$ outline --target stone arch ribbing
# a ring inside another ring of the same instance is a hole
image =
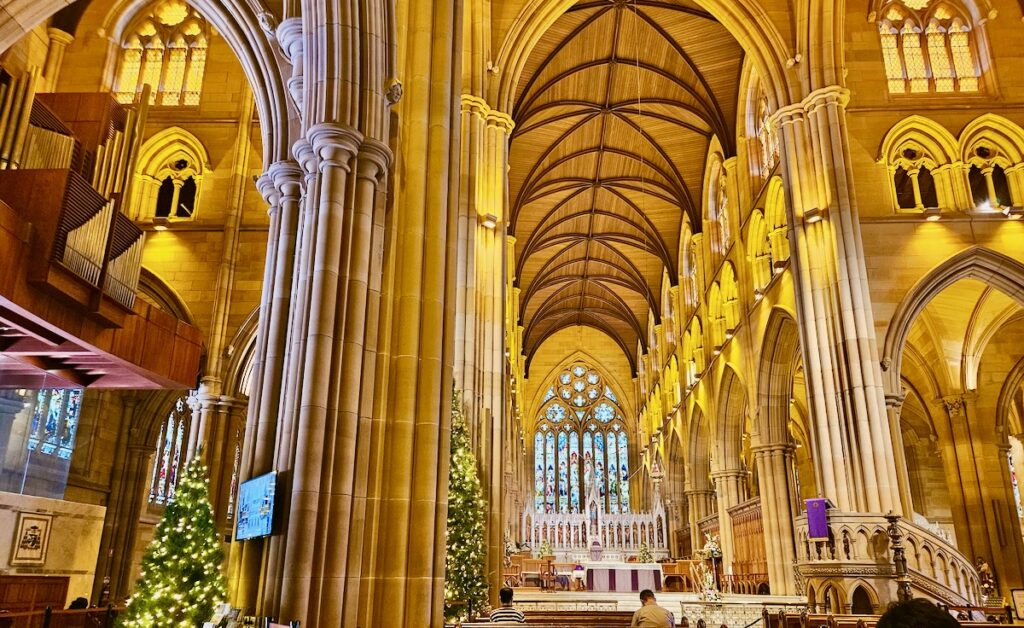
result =
[[[885,339],[882,353],[885,390],[886,394],[898,394],[900,390],[899,382],[904,348],[912,326],[917,317],[934,297],[961,279],[974,278],[1000,290],[1024,306],[1024,264],[996,251],[978,246],[973,246],[956,254],[922,277],[907,293],[896,309],[891,319]]]

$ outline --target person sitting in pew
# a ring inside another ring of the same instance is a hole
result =
[[[877,628],[959,628],[960,624],[949,612],[941,609],[931,602],[924,599],[913,599],[908,601],[893,603],[877,622]]]
[[[513,588],[505,587],[500,590],[499,595],[502,607],[492,610],[489,616],[490,623],[525,623],[525,617],[522,612],[512,607],[513,595]]]
[[[634,614],[630,626],[632,628],[672,628],[674,625],[674,618],[669,611],[658,605],[654,594],[651,590],[645,589],[640,594],[640,598],[642,605]]]

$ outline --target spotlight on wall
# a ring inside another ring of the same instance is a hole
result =
[[[482,226],[488,229],[495,229],[498,220],[496,216],[492,214],[486,214],[480,217],[480,222]]]
[[[1024,207],[1019,206],[1015,207],[1007,207],[1002,211],[1009,219],[1014,220],[1021,220],[1024,216]]]
[[[163,224],[154,224],[153,230],[158,232],[162,232],[167,230],[168,229],[167,225]]]
[[[168,228],[168,219],[165,217],[159,216],[153,218],[153,229],[156,231],[166,231]]]
[[[936,207],[926,208],[922,211],[922,214],[927,221],[935,222],[941,219],[941,209]]]
[[[824,211],[820,208],[816,207],[806,210],[804,213],[804,220],[806,224],[812,224],[821,221],[824,215]]]

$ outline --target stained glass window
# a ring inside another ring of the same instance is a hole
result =
[[[1013,456],[1012,450],[1007,452],[1009,469],[1012,489],[1019,518],[1024,521],[1024,505],[1022,505],[1022,499]]]
[[[44,389],[37,392],[35,396],[36,403],[30,424],[30,432],[27,444],[28,450],[46,455],[54,455],[65,460],[70,460],[74,447],[80,416],[83,390],[77,389]]]
[[[134,102],[146,83],[152,87],[151,103],[163,106],[195,106],[199,104],[199,96],[204,73],[209,36],[209,28],[204,19],[183,0],[163,0],[154,4],[136,18],[130,31],[124,38],[119,66],[114,83],[114,95],[118,101],[127,104]]]
[[[560,373],[544,398],[534,439],[535,483],[534,507],[539,512],[581,513],[590,487],[595,486],[605,512],[629,512],[628,471],[628,438],[623,427],[623,420],[617,398],[598,371],[583,363],[575,363]]]
[[[156,446],[156,456],[154,461],[149,498],[150,503],[162,505],[173,501],[178,475],[185,462],[183,451],[186,444],[191,421],[191,412],[184,397],[179,397],[161,427]]]

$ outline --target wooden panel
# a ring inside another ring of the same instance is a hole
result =
[[[58,609],[63,608],[66,600],[69,581],[69,576],[14,576],[0,576],[0,609],[11,612],[41,610],[47,607]]]

